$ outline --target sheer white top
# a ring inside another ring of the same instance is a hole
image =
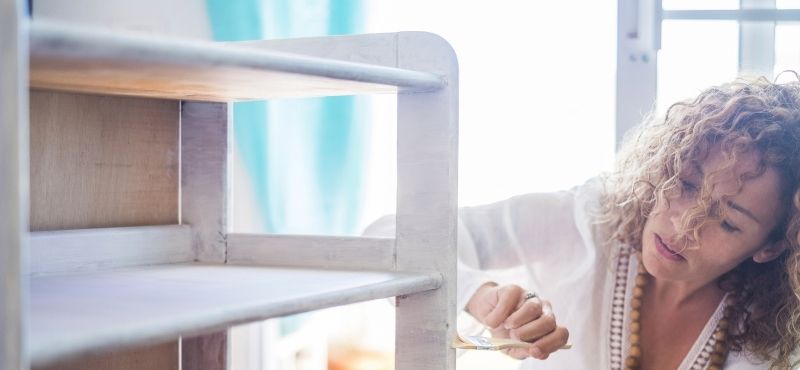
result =
[[[558,322],[568,328],[573,349],[555,352],[546,360],[528,359],[522,362],[522,369],[620,369],[630,347],[628,337],[629,307],[637,266],[633,257],[629,258],[624,247],[604,247],[594,225],[602,188],[601,180],[595,179],[568,191],[522,195],[488,205],[459,209],[458,247],[459,251],[458,303],[462,309],[476,289],[486,282],[513,283],[534,291],[551,302]],[[713,343],[712,333],[723,312],[719,306],[678,369],[705,369]],[[724,368],[734,370],[767,369],[769,364],[760,363],[743,353],[731,352]],[[394,236],[394,218],[388,215],[369,226],[364,234],[375,236]]]

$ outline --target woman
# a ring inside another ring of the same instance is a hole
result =
[[[800,83],[774,84],[762,79],[749,83],[738,82],[708,89],[692,101],[674,104],[662,120],[647,122],[622,149],[615,172],[567,192],[522,195],[495,204],[459,210],[459,299],[466,311],[498,337],[520,339],[531,343],[530,347],[508,350],[510,357],[543,359],[522,362],[524,367],[540,369],[781,369],[793,367],[793,355],[800,336]],[[388,234],[393,221],[384,218],[367,230],[371,234]],[[522,279],[501,280],[496,271],[522,269]],[[558,350],[568,341],[574,345],[570,351]]]

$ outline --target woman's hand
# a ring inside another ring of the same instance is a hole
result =
[[[566,344],[569,336],[567,329],[557,324],[549,302],[536,297],[525,300],[525,290],[516,285],[509,285],[499,286],[494,283],[487,283],[478,289],[467,304],[466,310],[480,322],[490,328],[493,337],[506,338],[531,342],[531,346],[527,348],[514,348],[506,350],[506,354],[517,359],[523,359],[530,356],[542,360],[548,358],[550,354]]]

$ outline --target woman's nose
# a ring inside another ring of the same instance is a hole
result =
[[[666,214],[676,234],[682,234],[686,241],[692,242],[694,238],[691,232],[687,233],[686,226],[684,223],[684,216],[688,209],[688,205],[682,203],[686,202],[674,201],[676,202],[671,202],[669,209],[666,210]]]
[[[665,211],[666,216],[668,217],[671,223],[676,230],[680,228],[682,217],[685,211],[685,206],[684,208],[679,200],[673,200],[667,205],[667,209]]]
[[[674,212],[670,212],[668,217],[674,229],[677,230],[680,228],[681,223],[681,219],[680,215]]]

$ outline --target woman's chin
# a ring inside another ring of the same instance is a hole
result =
[[[654,246],[650,246],[644,245],[642,253],[642,261],[647,272],[655,278],[669,281],[682,280],[682,275],[679,270],[680,265],[672,261],[665,260],[662,256],[659,255]]]

